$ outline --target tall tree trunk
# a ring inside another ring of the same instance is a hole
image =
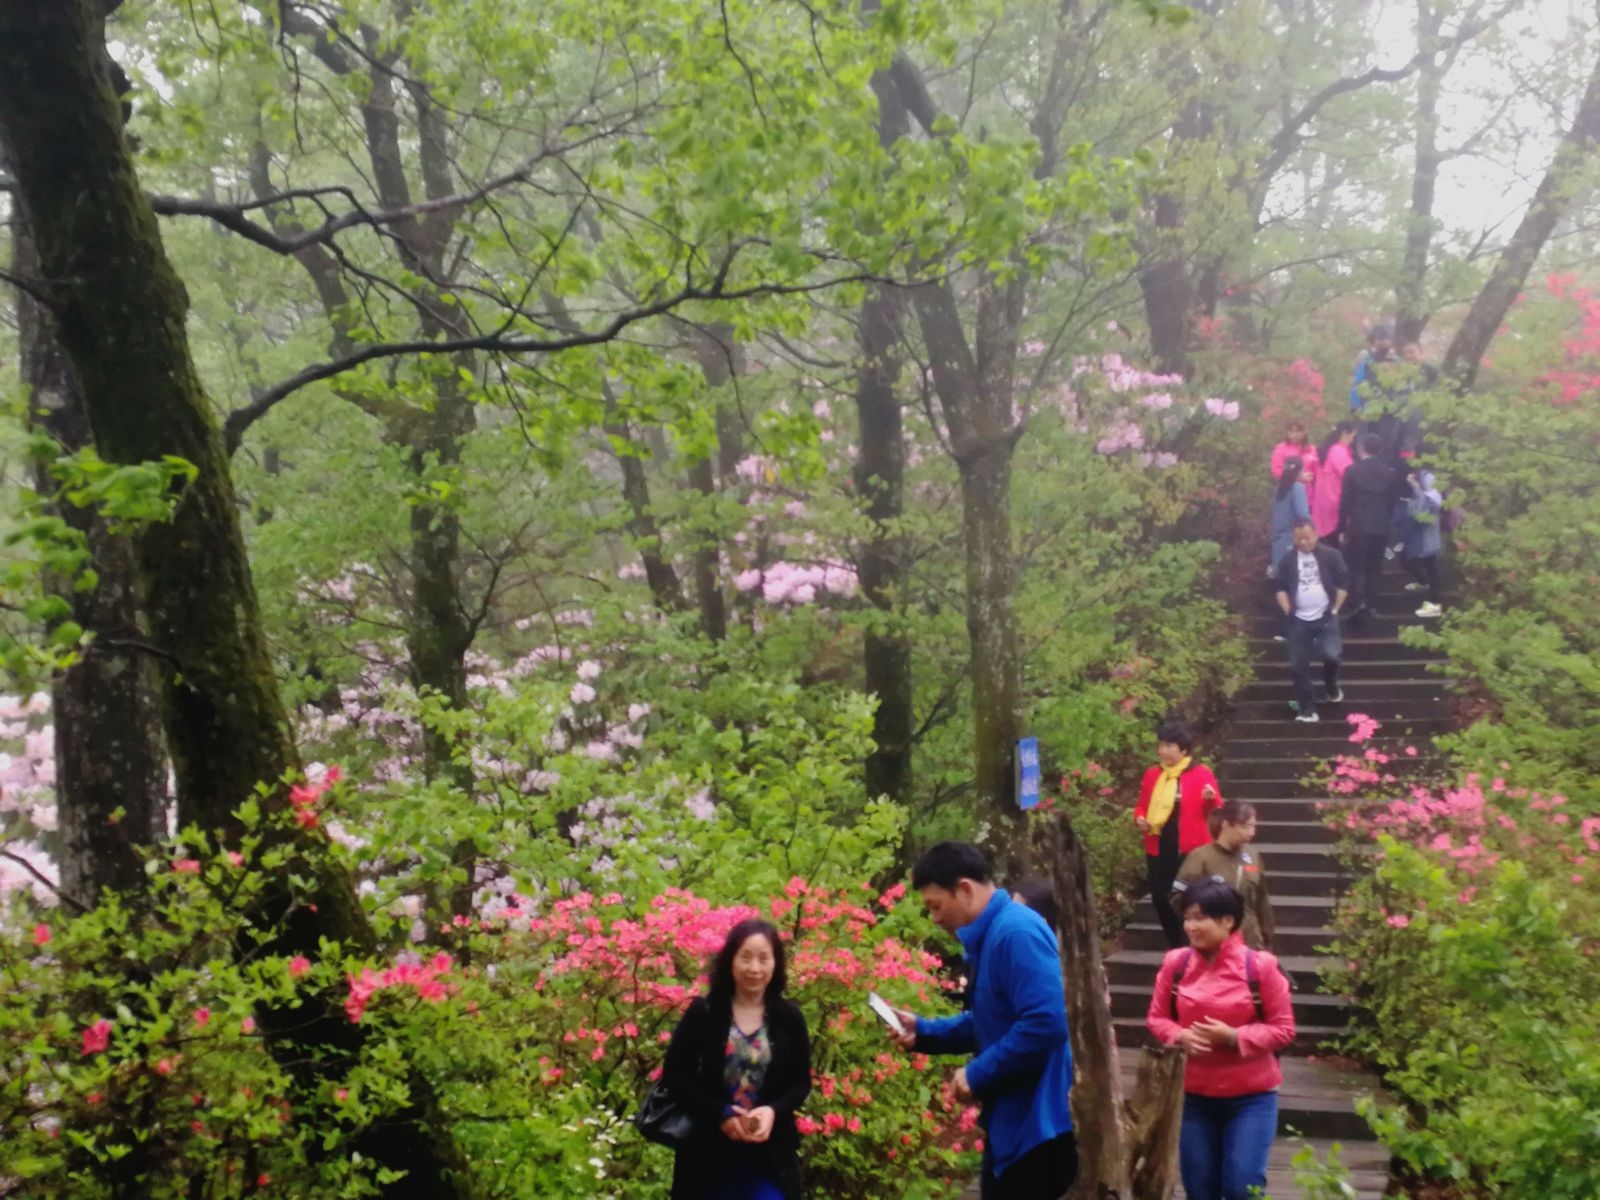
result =
[[[1554,229],[1573,204],[1579,172],[1589,163],[1600,140],[1600,58],[1597,58],[1572,125],[1565,133],[1523,219],[1500,254],[1493,269],[1448,348],[1441,368],[1445,378],[1462,391],[1472,386],[1483,357]]]
[[[1151,207],[1151,228],[1141,239],[1138,276],[1150,337],[1152,354],[1162,372],[1184,374],[1189,366],[1191,323],[1195,314],[1197,290],[1186,234],[1186,213],[1183,197],[1170,187],[1155,195]],[[1171,131],[1166,167],[1171,171],[1180,166],[1194,145],[1212,136],[1216,121],[1208,106],[1197,100],[1185,101]],[[1197,87],[1193,64],[1186,64],[1178,76]],[[1210,282],[1214,294],[1221,268]],[[1215,295],[1209,301],[1214,307]]]
[[[102,889],[133,896],[142,891],[147,880],[140,850],[165,835],[167,769],[153,662],[136,645],[144,642],[133,545],[127,536],[114,535],[93,510],[62,503],[57,515],[84,536],[98,580],[93,590],[80,591],[57,580],[58,592],[71,606],[73,620],[95,637],[83,659],[52,681],[60,885],[65,893],[91,906]],[[18,316],[21,376],[28,394],[28,422],[70,453],[92,445],[87,413],[72,368],[57,339],[52,315],[28,293],[19,293]],[[26,222],[19,218],[13,222],[14,268],[23,277],[37,275],[38,261]],[[41,496],[52,492],[56,484],[42,468],[35,482]]]
[[[1022,732],[1021,678],[1014,602],[1015,564],[1010,531],[1011,462],[1021,427],[1012,424],[1011,369],[1015,360],[1016,323],[1005,316],[1005,303],[990,279],[980,289],[977,336],[986,353],[980,358],[968,349],[953,291],[943,280],[910,289],[942,410],[946,419],[962,489],[967,624],[971,657],[975,796],[980,805],[997,822],[1000,853],[1011,867],[1021,862],[1024,852],[1020,839],[1023,827],[1014,799],[1014,747]]]
[[[902,315],[900,294],[887,287],[875,287],[864,297],[859,318],[860,363],[856,393],[859,450],[855,473],[856,490],[871,524],[871,534],[861,550],[858,568],[863,594],[879,613],[863,634],[864,684],[877,701],[873,732],[874,747],[865,764],[865,779],[869,796],[887,796],[899,803],[909,802],[912,792],[912,744],[914,732],[914,698],[911,643],[901,625],[904,594],[903,536],[897,528],[903,509],[905,456],[902,408],[896,391],[903,364],[899,353]],[[873,82],[879,102],[878,142],[887,151],[909,133],[909,118],[896,88],[884,73]]]
[[[1015,794],[1014,771],[1015,746],[1022,733],[1021,673],[1015,607],[1016,570],[1010,530],[1010,487],[1014,441],[1007,436],[988,443],[960,461],[968,634],[972,658],[976,788],[987,810],[1015,826],[1020,820]]]
[[[740,359],[730,326],[719,324],[692,332],[693,349],[711,393],[718,441],[716,458],[707,457],[689,466],[689,486],[701,496],[697,518],[693,523],[692,570],[703,635],[715,641],[724,640],[727,632],[727,604],[720,573],[721,539],[720,521],[716,511],[718,494],[731,476],[739,455],[739,436],[728,394],[740,367]]]
[[[1427,323],[1426,280],[1435,222],[1433,213],[1441,160],[1438,144],[1440,98],[1443,70],[1437,46],[1443,14],[1428,0],[1418,0],[1418,50],[1424,57],[1419,72],[1415,125],[1413,178],[1400,279],[1396,289],[1396,336],[1398,343],[1419,340]]]
[[[657,609],[664,613],[678,612],[684,608],[684,599],[678,574],[665,550],[661,529],[653,508],[644,456],[649,451],[636,440],[630,427],[622,417],[611,385],[607,381],[603,386],[606,415],[605,432],[622,474],[623,496],[629,512],[627,528],[642,562],[647,582]]]
[[[858,372],[856,394],[859,434],[859,453],[855,471],[855,486],[873,530],[861,549],[858,567],[863,594],[879,613],[863,635],[863,656],[866,691],[877,699],[873,730],[874,748],[866,760],[865,773],[868,794],[903,802],[910,800],[912,780],[913,695],[911,644],[901,625],[905,582],[899,521],[902,515],[905,457],[902,411],[896,388],[902,365],[896,352],[899,339],[899,299],[892,290],[874,287],[862,304],[860,318],[862,362]]]
[[[465,707],[467,700],[465,656],[476,633],[464,607],[459,576],[461,525],[458,509],[451,500],[429,500],[428,476],[436,470],[449,471],[459,466],[463,439],[472,426],[472,402],[460,394],[459,384],[453,377],[439,380],[432,412],[418,418],[409,464],[419,492],[410,512],[410,567],[412,579],[407,645],[411,681],[419,692],[428,692],[446,701],[453,711]],[[428,779],[445,779],[470,794],[474,778],[469,764],[454,754],[452,740],[431,725],[424,730],[424,766]]]
[[[139,184],[106,64],[103,0],[0,0],[0,128],[14,168],[15,194],[36,241],[43,288],[80,387],[97,450],[109,462],[132,465],[179,456],[198,468],[168,522],[152,526],[138,537],[137,569],[151,640],[163,664],[167,727],[181,818],[209,829],[236,829],[235,812],[266,782],[273,806],[287,805],[279,780],[299,767],[260,621],[224,446],[193,364],[186,335],[187,295],[164,252],[154,214]],[[355,1149],[377,1167],[405,1173],[385,1195],[464,1195],[465,1164],[424,1078],[411,1075],[411,1103],[357,1139]],[[270,951],[321,955],[324,936],[360,950],[375,944],[349,879],[324,869],[313,878],[312,905],[292,907],[288,876],[318,860],[293,861],[260,903],[259,924],[279,930]],[[293,1011],[263,1010],[260,1025],[304,1091],[360,1052],[365,1032],[345,1019],[333,994]]]

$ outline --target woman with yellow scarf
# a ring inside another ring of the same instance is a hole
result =
[[[1133,820],[1144,837],[1150,898],[1169,945],[1176,948],[1189,945],[1181,920],[1169,902],[1173,884],[1185,855],[1210,842],[1208,814],[1223,805],[1215,776],[1209,768],[1193,762],[1194,733],[1188,725],[1180,722],[1165,722],[1156,730],[1159,765],[1146,771]]]

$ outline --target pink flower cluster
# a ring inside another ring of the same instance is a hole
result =
[[[452,987],[442,980],[453,969],[453,961],[447,953],[439,952],[426,962],[403,958],[392,967],[380,972],[365,967],[358,975],[348,975],[349,990],[344,1006],[348,1018],[354,1023],[360,1022],[373,997],[381,990],[411,988],[419,998],[430,1003],[438,1003],[446,998]]]
[[[1099,369],[1105,380],[1107,387],[1114,393],[1124,393],[1136,391],[1153,391],[1181,385],[1185,382],[1182,375],[1146,372],[1126,362],[1120,354],[1108,353],[1100,356]],[[1074,375],[1081,375],[1093,369],[1090,359],[1081,357],[1075,360]]]
[[[763,599],[769,604],[811,604],[826,594],[847,599],[859,590],[859,578],[854,568],[848,564],[836,562],[801,564],[779,561],[762,568],[752,568],[735,575],[734,584],[739,591],[750,592],[760,588]]]
[[[1574,302],[1579,308],[1580,329],[1565,340],[1564,351],[1567,366],[1546,372],[1539,380],[1556,388],[1555,403],[1565,405],[1600,396],[1600,299],[1591,288],[1579,287],[1574,274],[1553,274],[1546,278],[1546,289],[1556,299]]]
[[[1144,445],[1144,434],[1139,425],[1130,420],[1119,420],[1110,425],[1096,444],[1097,452],[1104,455],[1114,454],[1129,449],[1141,449]]]

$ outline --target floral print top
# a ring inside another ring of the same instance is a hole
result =
[[[765,1023],[753,1033],[746,1035],[735,1023],[731,1023],[725,1051],[724,1079],[730,1099],[724,1115],[732,1115],[732,1109],[736,1107],[748,1110],[757,1107],[758,1096],[772,1060],[772,1050]]]

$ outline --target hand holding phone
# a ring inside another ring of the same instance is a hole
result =
[[[893,1008],[874,991],[870,991],[868,997],[868,1003],[873,1012],[896,1034],[903,1035],[906,1030],[899,1016]]]

